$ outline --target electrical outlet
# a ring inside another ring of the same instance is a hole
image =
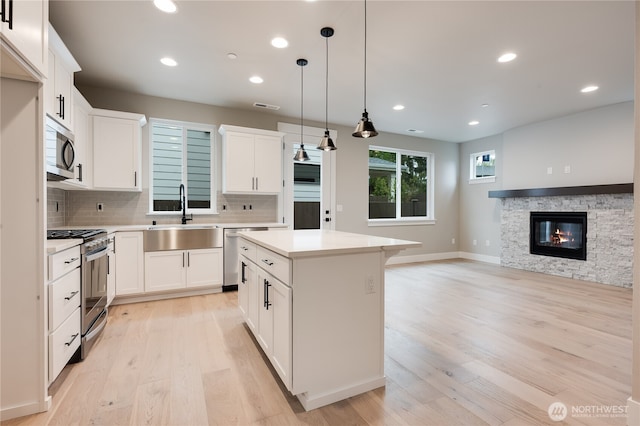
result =
[[[452,237],[451,242],[452,245],[455,244],[455,238],[453,238]]]
[[[553,168],[551,167],[547,167],[547,174],[549,175],[553,174]]]
[[[475,238],[472,242],[473,246],[476,246],[477,245],[477,241]]]
[[[571,166],[569,165],[565,165],[564,168],[564,173],[567,174],[571,173]]]
[[[99,212],[103,212],[104,210],[104,203],[97,203],[96,208],[97,206],[97,211]]]
[[[490,240],[486,240],[485,243],[485,244],[488,248],[490,245]]]
[[[372,294],[376,292],[375,283],[374,277],[370,275],[365,278],[365,294]]]

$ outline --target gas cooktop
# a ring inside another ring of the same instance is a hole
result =
[[[83,229],[61,230],[52,229],[47,231],[47,239],[70,239],[74,238],[81,239],[87,239],[101,234],[105,234],[107,232],[103,229]]]

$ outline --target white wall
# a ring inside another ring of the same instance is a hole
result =
[[[504,159],[503,150],[503,135],[496,135],[462,144],[459,149],[460,159],[460,209],[459,232],[460,237],[459,250],[466,253],[473,253],[485,256],[492,256],[498,259],[500,255],[500,222],[501,200],[488,197],[488,191],[501,189],[504,177],[503,170]],[[496,177],[495,182],[469,183],[470,173],[470,158],[472,154],[495,149],[496,157]],[[478,244],[473,245],[474,239]],[[489,245],[485,244],[489,240]]]
[[[634,108],[633,102],[626,102],[520,127],[503,133],[504,146],[503,189],[515,189],[629,183],[633,181],[634,124],[633,116]],[[565,166],[570,166],[570,173],[565,173]],[[547,172],[548,167],[552,168],[552,175]]]

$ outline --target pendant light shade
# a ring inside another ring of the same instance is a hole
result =
[[[366,0],[364,0],[364,111],[361,119],[358,123],[352,136],[360,138],[366,138],[378,136],[378,132],[376,131],[372,121],[370,121],[366,108],[366,96],[367,82],[366,78],[367,70],[367,20],[367,11]]]
[[[326,68],[325,101],[325,130],[324,137],[322,138],[320,143],[317,147],[317,149],[328,151],[336,150],[337,149],[333,141],[330,136],[328,128],[328,41],[329,37],[333,36],[334,32],[333,28],[329,27],[323,27],[320,32],[323,37],[325,37],[326,43]]]
[[[308,60],[300,58],[295,62],[299,65],[301,70],[301,105],[300,128],[300,146],[293,159],[300,162],[309,161],[309,157],[307,153],[304,148],[303,137],[303,101],[304,85],[303,72],[304,66],[308,65]]]

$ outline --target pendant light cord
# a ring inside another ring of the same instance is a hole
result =
[[[368,1],[364,0],[364,110],[366,113],[366,103],[367,81],[367,2]]]
[[[329,67],[328,63],[329,59],[328,50],[328,38],[330,37],[325,37],[326,45],[326,76],[325,83],[326,81],[325,88],[325,129],[328,130],[328,73]]]
[[[300,121],[301,133],[301,147],[304,148],[303,137],[303,86],[304,88],[303,81],[304,77],[303,76],[303,69],[304,65],[300,63],[301,75],[301,117]]]

